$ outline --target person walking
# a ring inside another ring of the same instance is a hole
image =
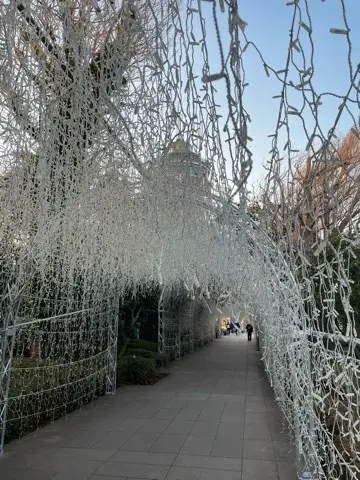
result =
[[[246,326],[247,333],[248,337],[248,341],[250,341],[251,343],[252,339],[253,327],[249,322]]]
[[[231,328],[229,320],[227,323],[227,328],[226,326],[227,330],[227,335],[230,335],[231,333]]]
[[[238,335],[238,331],[236,325],[236,318],[233,316],[231,316],[230,320],[231,324],[232,332],[235,332],[236,336]]]
[[[220,322],[218,318],[216,318],[215,323],[215,335],[216,339],[220,337],[221,333],[220,324]]]

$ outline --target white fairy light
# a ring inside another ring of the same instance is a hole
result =
[[[316,189],[295,191],[296,171],[292,121],[304,121],[311,164],[338,165],[333,128],[325,138],[317,112],[324,95],[313,90],[312,77],[316,68],[303,45],[311,38],[313,27],[300,1],[286,3],[294,12],[298,32],[291,30],[289,63],[279,70],[266,61],[255,43],[246,37],[246,22],[240,18],[236,2],[192,1],[140,0],[132,12],[128,2],[88,4],[79,12],[70,1],[48,9],[46,3],[34,0],[26,10],[9,2],[3,5],[0,27],[1,71],[1,138],[0,239],[2,268],[1,331],[1,388],[8,381],[9,353],[14,352],[12,371],[16,388],[10,389],[7,419],[24,429],[41,421],[40,410],[49,421],[105,392],[113,392],[118,301],[128,293],[160,287],[161,349],[176,358],[208,342],[214,335],[215,314],[242,308],[260,332],[263,360],[281,410],[289,422],[306,468],[329,480],[337,479],[340,467],[355,479],[359,463],[359,401],[359,346],[353,335],[353,311],[346,254],[330,242],[331,227],[314,232],[310,222],[323,208]],[[279,116],[271,135],[271,156],[261,212],[250,219],[251,205],[246,201],[247,179],[253,165],[252,154],[248,147],[250,118],[243,93],[246,85],[246,55],[252,51],[254,46],[267,76],[278,82]],[[334,210],[334,221],[343,218],[345,200],[330,195],[335,182],[325,175],[322,190],[330,192],[329,204]],[[229,26],[214,38],[220,64],[215,62],[207,31],[222,24]],[[349,94],[333,117],[347,114],[356,101]],[[337,303],[339,297],[344,310],[346,328],[339,335]],[[332,33],[350,36],[350,30],[331,29]],[[283,184],[283,173],[290,164],[289,181]],[[340,433],[341,443],[330,427],[331,420]],[[326,323],[331,333],[320,330],[320,322]],[[290,210],[299,196],[299,211]],[[327,463],[327,472],[321,473],[322,463]],[[333,257],[324,258],[330,248]]]

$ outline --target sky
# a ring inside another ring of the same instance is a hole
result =
[[[352,44],[351,60],[354,67],[360,62],[360,28],[358,24],[360,17],[360,0],[308,0],[309,9],[312,22],[312,35],[315,47],[314,63],[315,67],[313,82],[316,93],[330,92],[345,96],[350,84],[350,75],[348,63],[348,53],[349,49],[346,36],[331,33],[330,28],[345,29],[342,7],[342,1],[345,3]],[[249,84],[244,97],[245,107],[251,117],[248,134],[253,138],[251,145],[254,164],[249,184],[255,183],[263,177],[265,171],[262,166],[268,160],[271,147],[271,139],[267,137],[274,132],[279,109],[280,100],[271,98],[281,92],[281,83],[272,75],[268,78],[258,54],[249,47],[243,55],[246,72],[246,80]],[[254,41],[261,52],[267,64],[278,70],[285,68],[293,10],[292,6],[286,6],[287,0],[238,0],[240,17],[248,24],[245,31],[249,40]],[[218,47],[214,30],[211,9],[211,2],[201,2],[208,33],[207,44],[211,54],[212,68],[216,74],[219,70]],[[319,124],[326,134],[336,118],[341,100],[331,97],[325,97],[319,113]],[[291,116],[291,136],[294,149],[304,150],[307,142],[299,117]],[[349,114],[343,114],[339,123],[337,132],[344,135],[354,124]],[[227,15],[217,11],[223,41],[226,46],[227,26]],[[305,29],[301,29],[300,41],[306,52],[310,52],[309,36]],[[291,99],[291,104],[297,107],[301,107],[301,96],[295,94]],[[225,88],[217,81],[216,86],[225,103]],[[293,69],[289,76],[289,80],[293,79],[295,85],[300,82]],[[358,105],[354,105],[353,112],[358,122],[359,116]],[[312,125],[313,119],[304,114],[308,126]],[[299,0],[299,5],[305,13],[305,0]],[[308,24],[308,19],[304,17],[304,22]]]

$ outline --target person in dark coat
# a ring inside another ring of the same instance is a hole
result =
[[[251,343],[252,339],[253,327],[249,322],[246,326],[247,333],[248,337],[248,341],[250,341]]]
[[[227,330],[227,335],[230,335],[231,333],[231,329],[230,322],[227,322],[227,328],[226,326]]]

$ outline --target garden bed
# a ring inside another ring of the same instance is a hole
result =
[[[22,357],[14,359],[9,394],[5,439],[6,443],[19,438],[78,409],[104,395],[108,371],[108,359],[107,350],[93,357],[74,362],[63,364],[35,357],[29,358]],[[155,343],[140,340],[130,342],[120,354],[117,364],[117,386],[124,385],[152,385],[169,375],[164,369],[170,361],[167,356],[157,352],[157,347]]]

